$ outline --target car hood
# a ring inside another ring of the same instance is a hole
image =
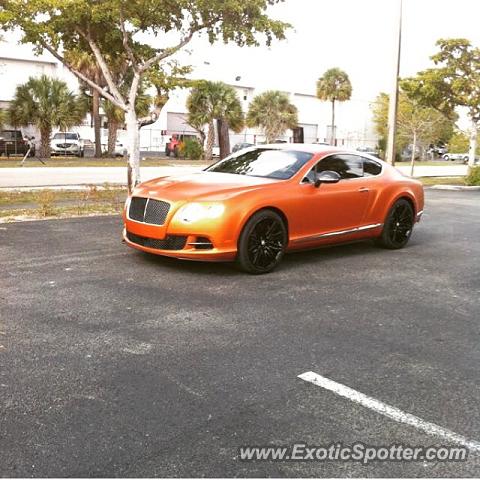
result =
[[[79,142],[79,140],[75,139],[65,139],[67,140],[61,139],[55,139],[51,140],[51,142],[52,145],[63,144],[69,143],[70,144],[78,144]]]
[[[158,178],[143,183],[135,188],[133,195],[156,198],[173,201],[188,201],[195,200],[214,201],[225,200],[246,191],[261,188],[270,185],[278,184],[279,180],[251,176],[211,172],[198,172],[191,174],[185,174]]]

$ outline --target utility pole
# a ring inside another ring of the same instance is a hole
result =
[[[388,127],[388,136],[386,154],[386,161],[392,165],[396,164],[395,163],[396,124],[398,101],[398,88],[400,67],[401,49],[402,20],[403,0],[397,0],[399,5],[398,6],[399,12],[398,19],[398,23],[396,35],[397,40],[396,61],[394,76],[390,95],[389,104]]]

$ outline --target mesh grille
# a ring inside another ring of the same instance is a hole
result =
[[[146,198],[132,197],[129,210],[129,215],[130,219],[140,222],[144,222],[144,215],[145,207],[147,200]]]
[[[182,250],[185,246],[187,238],[186,236],[182,236],[170,235],[163,239],[156,239],[140,236],[127,231],[127,237],[130,242],[149,248],[157,249],[162,250]]]
[[[132,197],[129,212],[129,218],[139,222],[157,225],[162,225],[164,224],[170,208],[170,204],[163,201],[138,197]]]
[[[149,199],[146,209],[145,214],[144,222],[147,223],[159,225],[163,225],[164,223],[170,208],[170,204],[166,202],[152,199]]]

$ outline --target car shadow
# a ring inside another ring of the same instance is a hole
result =
[[[316,263],[320,264],[325,261],[329,261],[351,257],[370,255],[383,250],[378,247],[370,239],[342,244],[312,248],[312,249],[286,253],[278,269],[283,271],[294,270],[307,264],[311,265]],[[238,269],[234,262],[208,262],[183,260],[151,254],[146,252],[136,251],[135,253],[140,261],[150,265],[158,266],[172,271],[189,273],[193,274],[231,276],[245,275],[245,273]]]

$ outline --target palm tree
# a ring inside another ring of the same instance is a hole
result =
[[[280,136],[284,134],[286,130],[296,128],[298,124],[298,112],[296,107],[291,103],[287,94],[279,91],[271,90],[258,95],[251,102],[247,116],[247,125],[250,127],[259,127],[263,130],[267,143],[273,142]]]
[[[98,84],[104,84],[102,72],[95,59],[92,55],[86,52],[78,50],[70,50],[66,52],[66,57],[72,66],[78,71]],[[95,157],[102,157],[101,134],[100,99],[100,94],[96,89],[88,88],[85,89],[90,90],[91,100],[90,104],[94,130],[95,148]]]
[[[220,143],[222,157],[229,153],[228,138],[228,130],[229,128],[236,132],[241,131],[244,125],[244,115],[242,110],[241,103],[234,88],[222,82],[201,81],[192,90],[187,100],[187,107],[189,114],[189,122],[198,130],[201,125],[208,124],[207,144],[205,150],[205,158],[209,161],[212,157],[212,151],[215,139],[215,135],[214,120],[222,122],[223,128],[222,127],[223,134]]]
[[[317,80],[317,98],[323,101],[329,101],[332,103],[331,138],[330,140],[332,145],[335,143],[335,102],[337,101],[341,102],[349,100],[351,98],[352,90],[352,85],[346,72],[338,68],[331,68],[325,72],[323,76]]]
[[[10,105],[9,110],[10,121],[13,125],[20,126],[34,125],[40,130],[40,158],[50,158],[50,137],[54,126],[65,130],[81,122],[85,114],[85,103],[77,96],[69,90],[65,82],[43,75],[39,77],[32,77],[24,84],[17,86],[15,96]]]

